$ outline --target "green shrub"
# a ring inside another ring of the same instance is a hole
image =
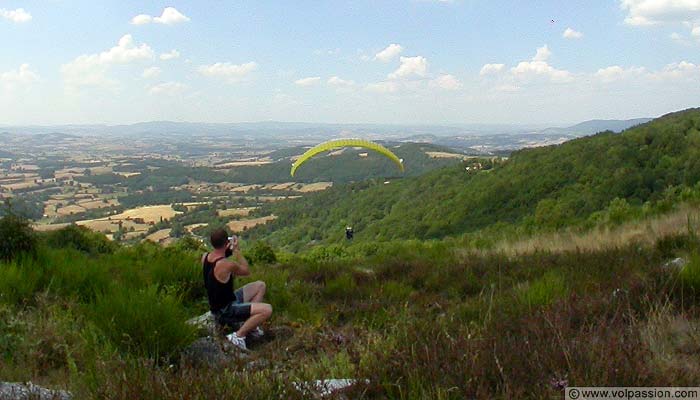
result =
[[[0,261],[10,261],[22,255],[36,256],[37,240],[28,220],[14,214],[9,213],[0,219]]]
[[[679,251],[690,248],[695,244],[697,240],[694,235],[686,234],[682,234],[673,234],[660,238],[656,243],[656,247],[662,254],[663,258],[668,258],[676,256]]]
[[[171,247],[182,251],[191,252],[195,252],[202,253],[207,251],[207,248],[202,241],[198,239],[191,235],[185,235],[175,242],[175,244]]]
[[[261,241],[256,241],[249,250],[245,252],[246,259],[248,260],[251,265],[262,264],[272,264],[276,262],[277,258],[275,253],[273,249],[267,242]]]
[[[62,296],[76,298],[80,301],[85,302],[92,301],[99,294],[108,290],[114,277],[109,268],[109,262],[103,259],[99,260],[87,256],[78,250],[69,248],[53,250],[41,254],[44,273],[47,281],[46,288],[52,293],[56,293]]]
[[[679,275],[680,280],[684,287],[688,288],[696,294],[700,294],[700,255],[696,253],[691,255],[688,263],[680,270]]]
[[[0,302],[10,304],[26,303],[31,299],[40,286],[41,274],[39,270],[35,268],[33,263],[31,266],[26,265],[22,265],[16,262],[12,262],[4,265],[0,265]]]
[[[522,304],[532,307],[542,306],[550,304],[555,300],[563,297],[567,291],[566,281],[561,275],[555,271],[549,271],[538,279],[526,284],[518,286],[518,298]]]
[[[126,289],[121,287],[115,287],[111,292],[98,296],[93,306],[89,307],[90,318],[117,347],[126,352],[132,352],[156,358],[175,354],[179,350],[186,345],[194,338],[195,330],[185,322],[189,317],[182,306],[180,298],[172,294],[159,292],[155,285],[141,290]]]
[[[331,299],[337,299],[350,298],[356,295],[356,285],[352,275],[345,273],[335,278],[328,281],[323,290],[324,296]]]
[[[85,253],[92,254],[108,254],[113,252],[117,249],[117,244],[108,240],[103,234],[94,232],[85,227],[72,224],[64,228],[51,232],[45,234],[47,244],[54,248],[72,248]]]

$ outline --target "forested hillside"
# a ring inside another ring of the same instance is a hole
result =
[[[505,163],[493,165],[483,161],[481,168],[474,168],[474,161],[431,172],[419,177],[386,182],[375,180],[335,187],[331,190],[301,199],[270,205],[268,210],[279,217],[275,222],[250,233],[255,237],[266,237],[278,245],[302,245],[314,240],[333,241],[342,240],[344,227],[349,224],[355,228],[356,240],[385,240],[403,238],[437,238],[481,229],[497,223],[515,224],[536,229],[554,228],[585,222],[611,207],[662,207],[665,199],[691,195],[700,178],[700,109],[690,109],[670,114],[620,133],[603,132],[556,146],[519,150]]]
[[[382,156],[370,151],[349,148],[334,155],[320,155],[308,161],[297,172],[293,179],[290,175],[292,161],[290,157],[301,154],[308,148],[300,147],[278,150],[268,156],[274,160],[272,163],[252,166],[239,166],[228,170],[200,167],[189,167],[173,161],[155,160],[135,161],[127,168],[120,168],[119,172],[139,172],[138,176],[128,178],[115,173],[78,177],[77,181],[99,185],[120,185],[135,190],[150,188],[156,192],[172,192],[171,187],[184,184],[191,180],[210,182],[231,182],[249,184],[279,183],[294,180],[298,182],[309,182],[332,181],[338,183],[355,181],[375,177],[417,176],[434,169],[456,164],[457,158],[432,158],[426,152],[443,152],[451,150],[435,145],[412,143],[400,143],[388,147],[399,157],[409,161],[405,162],[406,171],[402,174],[392,162]],[[159,169],[148,169],[155,165]]]

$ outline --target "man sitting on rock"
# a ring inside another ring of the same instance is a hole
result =
[[[223,229],[218,229],[212,232],[210,239],[213,251],[202,256],[203,276],[211,312],[219,324],[239,328],[227,337],[234,345],[243,350],[247,350],[245,339],[249,332],[252,337],[258,337],[263,335],[263,331],[259,326],[265,321],[269,319],[272,313],[272,306],[262,302],[267,287],[263,281],[255,281],[244,286],[233,292],[233,282],[235,276],[250,276],[249,264],[240,252],[238,240],[236,236],[229,237],[227,232]],[[235,256],[235,262],[228,259],[231,255]]]

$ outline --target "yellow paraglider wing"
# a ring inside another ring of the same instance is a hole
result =
[[[402,160],[398,158],[395,154],[382,145],[367,140],[359,139],[337,139],[325,142],[315,146],[308,150],[297,159],[292,165],[291,172],[291,176],[293,176],[298,168],[309,159],[318,154],[327,151],[338,148],[347,147],[359,147],[369,149],[379,153],[391,159],[403,173],[404,169]]]

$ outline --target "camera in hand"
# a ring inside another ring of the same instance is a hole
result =
[[[230,257],[233,253],[233,251],[230,245],[226,247],[225,253],[225,257]],[[235,235],[227,237],[230,243],[236,244],[238,240],[237,236]]]

